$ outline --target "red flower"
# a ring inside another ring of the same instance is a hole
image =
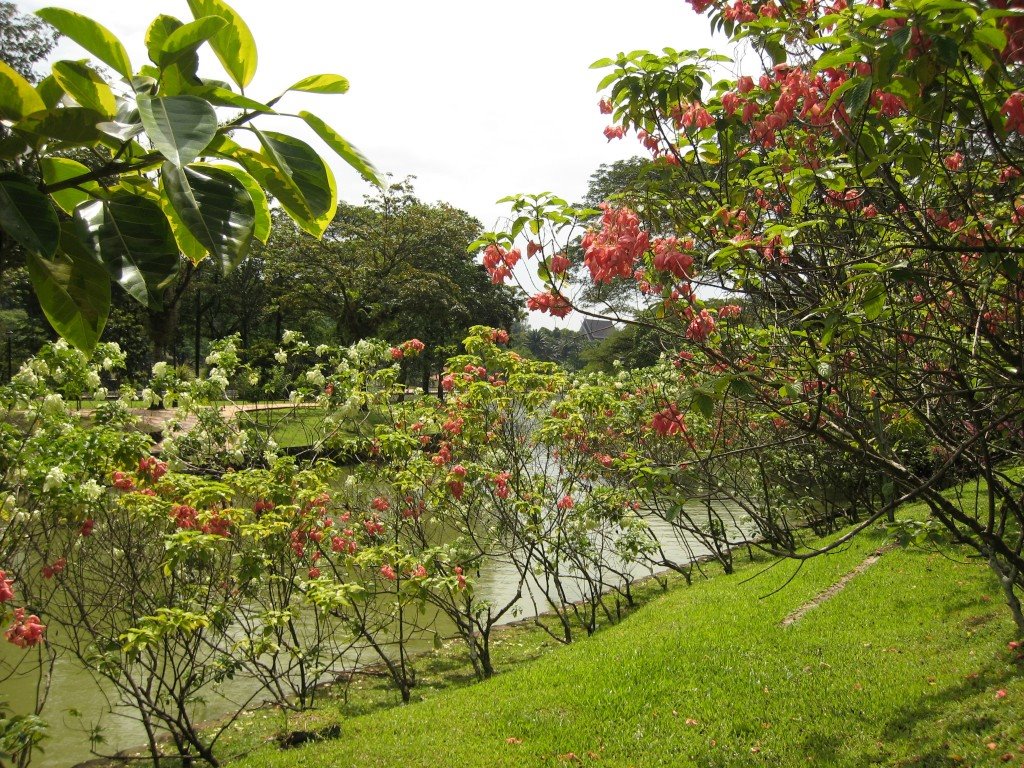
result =
[[[671,404],[653,415],[650,424],[651,429],[663,437],[686,432],[687,426],[683,416],[680,412],[675,404]]]
[[[396,580],[396,574],[392,566],[388,564],[383,564],[380,569],[380,574],[386,579],[390,581]]]
[[[527,307],[532,311],[537,311],[546,312],[556,317],[564,317],[572,311],[572,305],[563,295],[549,291],[535,294],[527,299]]]
[[[588,231],[581,242],[585,252],[584,262],[590,271],[594,282],[609,282],[616,277],[628,277],[632,275],[635,263],[647,249],[649,244],[648,234],[640,229],[639,217],[632,211],[625,207],[616,209],[607,204],[601,204],[603,212],[600,231]]]

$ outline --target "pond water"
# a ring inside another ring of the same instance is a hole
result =
[[[130,718],[130,710],[110,712],[113,699],[109,686],[98,682],[72,658],[58,658],[53,668],[52,683],[43,717],[49,724],[49,735],[43,745],[45,751],[34,756],[32,765],[41,768],[64,768],[95,757],[90,751],[88,732],[92,727],[101,726],[104,740],[98,751],[107,754],[146,743],[144,733],[140,724]],[[501,606],[514,597],[518,583],[518,574],[511,562],[493,561],[475,579],[476,595]],[[708,554],[708,550],[693,539],[681,540],[670,524],[652,516],[647,523],[658,539],[667,558],[680,563]],[[0,699],[4,699],[17,711],[29,711],[36,694],[34,675],[0,681]],[[531,595],[525,591],[513,610],[504,615],[502,623],[536,616],[535,603],[542,613],[547,608],[543,594]],[[213,697],[196,713],[199,719],[215,718],[231,708],[225,700]],[[0,641],[0,662],[14,663],[23,653],[8,643]],[[634,564],[629,571],[637,578],[652,575],[657,569],[649,565]],[[433,635],[428,635],[412,642],[413,652],[431,648]],[[243,683],[234,683],[234,690],[226,691],[231,697],[246,699],[253,689],[244,690]],[[742,511],[722,503],[723,517],[743,518]],[[439,622],[437,629],[441,635],[452,634],[452,626]],[[579,594],[570,594],[569,599],[577,599]],[[254,703],[259,703],[264,697],[258,696]]]

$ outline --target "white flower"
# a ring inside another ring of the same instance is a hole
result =
[[[65,406],[63,398],[60,394],[52,393],[45,396],[42,407],[43,412],[53,415],[63,412]]]
[[[108,371],[112,370],[114,363],[112,359],[108,356],[109,357],[104,357],[102,361],[101,366],[103,370]]]
[[[93,393],[93,399],[100,401],[106,400],[109,394],[108,388],[102,387],[97,387]]]
[[[61,467],[54,467],[49,470],[44,480],[43,489],[44,492],[48,492],[54,488],[63,484],[66,479],[66,475]]]
[[[209,354],[205,359],[206,365],[216,365],[220,363],[221,357],[220,352],[214,351]]]
[[[345,483],[346,487],[354,488],[357,484],[356,478],[354,474],[351,474],[346,478]]]
[[[320,344],[315,349],[315,353],[319,356],[323,356],[329,351],[330,347],[325,344]]]
[[[306,373],[306,378],[309,383],[315,386],[322,386],[327,382],[322,372],[318,369],[312,369]]]
[[[101,379],[98,373],[94,369],[87,372],[85,379],[85,383],[86,387],[93,390],[100,386],[101,382]]]
[[[257,386],[259,382],[259,373],[254,371],[249,374],[248,381],[251,386]]]
[[[279,350],[274,354],[274,359],[280,364],[285,364],[288,358],[287,353],[283,350]]]
[[[99,499],[103,492],[103,488],[98,483],[95,479],[90,479],[82,485],[82,491],[86,498],[92,501]]]
[[[53,380],[57,383],[63,383],[66,378],[66,373],[64,369],[60,367],[58,367],[53,370],[52,375]]]
[[[142,408],[148,408],[158,401],[158,397],[154,391],[150,388],[146,388],[141,391]]]
[[[152,366],[152,375],[156,378],[161,378],[167,375],[168,371],[168,363],[165,361],[159,361]]]
[[[220,389],[225,389],[228,385],[228,380],[225,374],[220,368],[214,367],[209,372],[207,377],[209,382],[215,385]]]
[[[290,330],[285,330],[282,335],[282,343],[287,344],[297,340],[300,334],[298,332]]]
[[[54,348],[58,350],[65,350],[69,348],[68,343],[62,338],[55,341]]]
[[[289,394],[289,403],[296,404],[301,402],[303,398],[301,393],[293,390]]]

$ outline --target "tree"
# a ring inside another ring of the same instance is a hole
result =
[[[585,266],[596,284],[631,276],[657,306],[650,324],[682,351],[677,364],[687,377],[664,387],[666,432],[683,436],[685,408],[730,425],[729,449],[713,442],[697,446],[694,460],[712,466],[718,454],[735,457],[739,439],[752,462],[787,449],[797,435],[833,452],[832,461],[847,461],[878,478],[873,512],[831,546],[837,546],[911,498],[925,501],[937,525],[984,557],[997,576],[1018,627],[1024,631],[1019,593],[1024,587],[1022,484],[1006,464],[1019,460],[1024,442],[1024,400],[1018,373],[1024,354],[1022,259],[1019,234],[1024,114],[1022,25],[1017,3],[867,2],[825,4],[690,0],[735,42],[753,45],[764,64],[762,73],[715,81],[712,70],[728,60],[708,51],[631,52],[595,63],[605,69],[603,110],[613,116],[617,136],[635,130],[671,179],[645,199],[642,214],[613,204],[580,243]],[[573,213],[549,199],[518,197],[512,203],[550,245],[538,254],[546,271],[564,246],[557,238]],[[969,508],[940,492],[966,475],[984,482],[983,505]],[[546,291],[531,299],[532,306],[563,315],[573,308],[554,278]],[[774,548],[798,557],[788,523],[761,517]],[[487,234],[482,243],[499,254],[512,252],[517,231]],[[702,284],[731,292],[737,301],[710,307],[699,289]],[[773,481],[762,483],[761,502],[770,501]],[[651,232],[644,224],[654,220],[672,224]],[[820,473],[815,493],[828,486]]]
[[[55,46],[58,35],[54,29],[38,18],[17,13],[16,5],[12,2],[0,2],[0,58],[25,79],[33,83],[38,82],[39,78],[36,72],[36,66],[45,60]]]
[[[359,206],[339,204],[339,213],[319,243],[295,230],[283,232],[267,246],[278,254],[268,266],[269,282],[282,288],[275,301],[289,325],[311,315],[325,313],[335,321],[337,342],[348,343],[373,336],[396,342],[416,336],[428,346],[417,362],[425,386],[431,369],[440,366],[448,348],[460,343],[471,325],[484,323],[508,329],[521,312],[519,299],[510,289],[495,285],[467,251],[467,246],[479,233],[481,224],[467,213],[443,203],[426,204],[416,198],[409,182],[394,184]]]
[[[226,275],[246,256],[253,241],[266,242],[270,232],[269,193],[302,229],[319,238],[334,217],[338,200],[332,172],[315,148],[290,135],[258,128],[259,117],[278,114],[277,104],[288,91],[325,94],[345,93],[349,82],[339,75],[323,74],[302,78],[281,94],[263,103],[244,93],[256,71],[256,45],[243,19],[221,0],[189,0],[194,19],[186,23],[167,15],[157,16],[146,33],[146,47],[151,63],[134,70],[124,46],[106,28],[82,14],[46,7],[36,15],[95,56],[96,61],[62,61],[35,87],[11,65],[0,61],[0,117],[11,125],[0,156],[11,163],[15,172],[0,177],[0,230],[25,250],[29,274],[44,312],[56,331],[81,349],[92,349],[101,334],[109,312],[111,281],[149,309],[156,355],[163,357],[177,321],[178,305],[198,263],[207,258]],[[311,112],[299,111],[296,116],[339,156],[371,181],[377,182],[374,168],[336,131]],[[211,48],[235,86],[199,75],[199,49]],[[232,139],[238,131],[253,135],[260,149],[246,148]],[[101,63],[121,79],[111,84],[99,71]],[[78,150],[80,160],[65,157],[67,150]]]

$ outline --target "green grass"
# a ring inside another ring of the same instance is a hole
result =
[[[744,565],[737,574],[672,590],[622,622],[572,646],[556,648],[485,683],[462,687],[433,687],[428,674],[420,703],[383,708],[390,696],[382,694],[326,702],[318,712],[288,721],[288,728],[313,728],[325,723],[341,722],[341,738],[285,751],[265,742],[269,734],[284,725],[276,713],[253,713],[237,726],[229,752],[253,749],[236,768],[311,766],[557,766],[579,764],[627,766],[866,765],[979,766],[1024,763],[1024,666],[1006,646],[1014,636],[1012,622],[986,567],[959,550],[895,549],[790,628],[779,621],[855,567],[884,541],[882,533],[867,533],[843,551],[798,566],[787,560],[766,571],[764,562]],[[521,629],[505,637],[512,655],[536,656],[540,649],[535,633]],[[465,675],[450,651],[448,664]]]

